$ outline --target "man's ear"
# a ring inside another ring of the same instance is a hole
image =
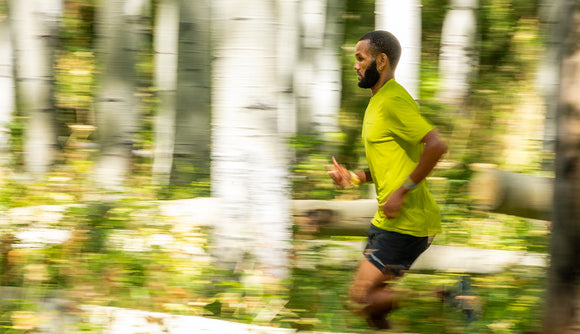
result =
[[[377,66],[379,71],[381,71],[390,66],[390,63],[388,58],[386,54],[385,53],[381,53],[381,54],[377,56]]]

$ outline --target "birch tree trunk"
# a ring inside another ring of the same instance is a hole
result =
[[[24,159],[26,171],[36,178],[42,178],[49,170],[55,158],[57,147],[57,137],[53,91],[54,93],[54,78],[53,74],[54,52],[58,37],[58,27],[62,11],[62,0],[11,0],[9,4],[12,23],[13,42],[15,46],[16,58],[16,70],[18,82],[18,92],[19,108],[27,119],[24,135]]]
[[[314,61],[316,77],[311,91],[312,99],[313,123],[318,133],[325,134],[339,131],[338,118],[340,107],[342,87],[342,80],[341,55],[340,48],[342,44],[344,33],[344,22],[342,17],[346,6],[346,0],[329,0],[326,5],[326,20],[322,36],[323,36],[322,45],[318,52]]]
[[[295,88],[297,103],[297,131],[301,134],[311,134],[317,132],[317,128],[314,123],[313,96],[317,81],[316,57],[318,49],[323,45],[323,36],[325,28],[326,16],[326,0],[304,0],[300,2],[299,16],[300,22],[300,35],[301,33],[299,60],[295,75]]]
[[[340,107],[342,84],[340,50],[343,34],[343,25],[342,14],[347,3],[343,0],[306,0],[301,2],[302,8],[301,12],[302,50],[300,57],[300,63],[297,69],[295,90],[297,94],[298,104],[298,132],[303,133],[323,134],[338,131],[338,115]]]
[[[299,0],[279,0],[278,14],[280,25],[278,43],[278,57],[277,74],[279,83],[280,95],[278,106],[278,127],[281,133],[287,137],[293,136],[297,130],[297,107],[295,90],[295,73],[298,67],[299,45],[300,41],[299,23],[299,13],[300,7]]]
[[[137,82],[135,65],[137,51],[141,46],[140,36],[139,25],[135,23],[139,16],[138,12],[144,8],[145,0],[101,0],[97,13],[97,21],[99,68],[98,86],[96,101],[97,127],[99,137],[100,151],[95,172],[97,183],[105,189],[113,191],[121,191],[125,179],[130,169],[131,156],[133,148],[134,136],[138,127],[137,123],[139,107],[138,101],[135,95]]]
[[[215,254],[222,263],[240,263],[248,253],[255,260],[260,268],[273,276],[282,277],[286,275],[288,261],[287,254],[290,236],[290,208],[287,175],[287,151],[278,129],[278,98],[276,52],[276,1],[253,0],[242,2],[235,0],[212,1],[218,16],[215,20],[215,63],[213,79],[212,192],[223,204],[224,221],[215,228]]]
[[[479,0],[452,0],[443,22],[441,37],[439,64],[439,73],[440,89],[437,96],[439,101],[443,103],[453,117],[453,142],[451,152],[460,156],[465,155],[470,142],[470,134],[474,125],[473,115],[465,104],[472,83],[476,76],[479,57],[476,48],[477,24],[476,12]]]
[[[402,50],[401,58],[398,64],[395,77],[398,82],[404,86],[414,99],[419,99],[419,75],[421,55],[421,5],[419,0],[409,0],[405,1],[395,0],[377,0],[375,12],[375,25],[377,30],[385,30],[394,34],[398,39],[401,44]]]
[[[548,274],[548,283],[544,325],[544,333],[556,334],[565,333],[576,333],[580,322],[580,274],[577,270],[580,266],[580,112],[580,47],[580,3],[576,0],[560,0],[555,2],[556,18],[548,36],[552,41],[551,46],[560,48],[561,61],[559,98],[557,112],[556,171],[554,199],[554,216],[551,239],[551,262]]]
[[[454,106],[457,111],[463,104],[476,73],[478,58],[476,49],[477,20],[475,11],[477,10],[479,0],[452,0],[450,6],[443,23],[441,38],[441,43],[439,63],[439,71],[440,85],[439,100],[447,105]]]
[[[554,35],[546,39],[545,44],[543,61],[539,64],[538,79],[538,83],[539,89],[545,101],[545,106],[546,110],[544,132],[543,147],[545,151],[550,152],[555,151],[556,131],[556,117],[558,101],[560,72],[560,64],[562,48],[560,47],[561,41],[557,40]],[[560,2],[551,0],[542,0],[539,12],[540,19],[544,26],[548,27],[548,31],[553,26],[558,24],[559,17],[558,16],[559,11],[557,7]]]
[[[210,100],[211,96],[210,85],[211,81],[210,26],[210,0],[180,0],[179,40],[175,132],[175,141],[171,179],[171,184],[182,185],[187,185],[194,181],[209,178],[210,144]]]
[[[177,62],[179,27],[179,0],[161,0],[158,4],[156,14],[154,40],[155,85],[157,90],[157,97],[159,101],[157,114],[154,122],[155,142],[153,171],[154,177],[154,183],[164,185],[169,184],[173,159],[173,152],[175,136],[175,119],[177,75]]]
[[[10,25],[8,17],[4,16],[0,18],[0,166],[6,164],[9,158],[10,148],[10,133],[8,126],[12,120],[12,115],[15,109],[15,89],[13,59],[13,49],[11,43],[11,38]]]

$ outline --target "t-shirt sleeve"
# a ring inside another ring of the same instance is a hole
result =
[[[396,98],[389,102],[386,108],[386,115],[391,133],[395,136],[409,143],[417,143],[421,141],[426,134],[435,128],[420,114],[414,101],[412,106],[410,102],[400,98]]]

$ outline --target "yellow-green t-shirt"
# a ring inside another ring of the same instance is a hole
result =
[[[392,78],[372,97],[366,109],[363,124],[362,137],[366,153],[366,157],[376,190],[378,204],[384,204],[389,195],[401,186],[405,179],[416,167],[423,150],[422,138],[434,128],[420,114],[419,109],[415,101],[403,87]],[[388,219],[379,207],[372,221],[375,226],[387,230],[421,237],[434,235],[441,231],[440,214],[439,209],[429,191],[424,180],[414,189],[405,195],[405,202],[399,216],[393,219]]]

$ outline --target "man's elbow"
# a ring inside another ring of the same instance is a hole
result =
[[[427,146],[429,146],[429,148],[436,156],[440,158],[442,156],[447,152],[448,148],[448,147],[445,142],[438,137],[434,137],[429,141],[427,142]]]
[[[440,140],[439,139],[438,146],[438,152],[440,157],[447,153],[448,147],[446,143]]]
[[[439,137],[435,131],[431,131],[421,140],[426,144],[425,149],[433,152],[437,156],[438,160],[447,152],[448,148],[447,144]]]

